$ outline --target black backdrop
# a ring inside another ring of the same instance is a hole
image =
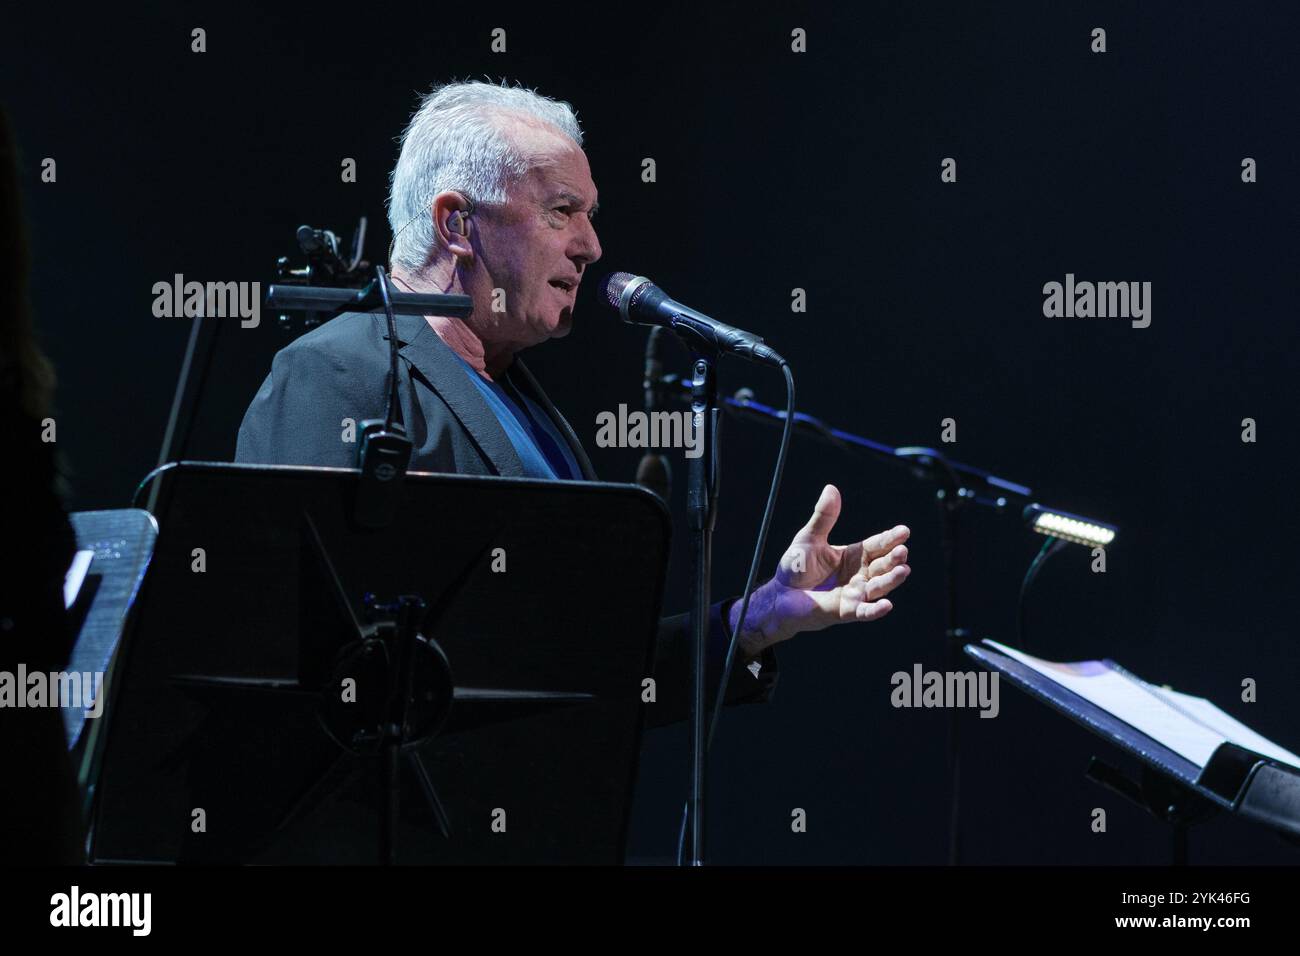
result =
[[[301,221],[346,230],[368,214],[372,257],[386,247],[385,181],[417,92],[452,78],[505,76],[577,106],[603,208],[598,224],[606,268],[646,273],[678,298],[764,335],[793,362],[802,409],[890,444],[938,444],[941,418],[959,423],[953,455],[1031,485],[1044,500],[1121,526],[1104,575],[1075,547],[1049,563],[1031,599],[1030,648],[1051,659],[1112,656],[1143,676],[1210,698],[1282,745],[1300,749],[1300,656],[1291,604],[1297,572],[1294,446],[1297,18],[1290,4],[868,4],[842,9],[648,4],[618,13],[573,5],[241,8],[227,3],[109,9],[88,17],[52,7],[3,29],[3,94],[23,148],[38,324],[59,372],[58,440],[73,469],[74,508],[122,507],[157,457],[189,321],[152,317],[152,283],[172,279],[267,281]],[[891,472],[796,438],[777,511],[767,571],[828,480],[845,492],[839,541],[905,522],[912,528],[912,576],[886,622],[807,635],[781,648],[783,676],[773,705],[728,712],[713,762],[711,857],[718,862],[935,863],[945,858],[944,712],[892,709],[890,673],[943,666],[937,515],[929,490]],[[1169,859],[1163,827],[1082,777],[1094,738],[1009,691],[997,720],[966,720],[966,859],[980,863],[1156,863]],[[583,286],[574,334],[532,351],[530,361],[608,479],[631,479],[638,452],[595,448],[595,414],[638,401],[643,334],[600,310],[593,281]],[[977,633],[1013,643],[1019,579],[1040,542],[1011,518],[976,512],[964,526],[964,618]],[[284,340],[268,314],[256,331],[226,324],[188,457],[231,459],[240,416]],[[716,544],[716,588],[741,586],[775,455],[777,431],[731,422],[725,436],[724,499]],[[631,842],[637,859],[670,856],[686,773],[686,730],[678,727],[649,735]],[[1153,324],[1043,317],[1041,287],[1070,271],[1081,279],[1151,281]],[[1193,835],[1193,862],[1295,862],[1297,852],[1259,829],[1220,818]],[[669,611],[686,607],[688,572],[679,470]],[[730,363],[722,382],[779,401],[778,376]],[[958,159],[958,183],[940,183],[942,158]],[[57,159],[57,183],[39,182],[41,158]],[[1092,807],[1108,809],[1107,833],[1090,831]],[[807,29],[808,53],[790,52],[792,28]],[[489,52],[492,28],[505,28],[508,53]],[[207,30],[207,53],[190,52],[191,28]],[[342,158],[357,159],[358,182],[340,182]],[[1257,159],[1259,182],[1241,182],[1240,161]],[[807,313],[790,312],[793,287],[807,289]],[[1089,51],[1093,27],[1107,30],[1107,53]],[[1258,681],[1258,702],[1240,702],[1242,679]],[[1241,442],[1242,418],[1258,421],[1258,442]],[[794,807],[808,811],[807,833],[790,832]],[[658,182],[641,182],[642,158],[656,159]]]

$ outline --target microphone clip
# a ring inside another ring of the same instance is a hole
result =
[[[387,527],[392,523],[402,499],[402,490],[413,447],[402,425],[396,422],[387,428],[384,419],[372,419],[361,422],[360,465],[361,473],[358,484],[354,512],[355,521],[361,527],[371,529]]]

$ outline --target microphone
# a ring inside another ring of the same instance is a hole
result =
[[[663,384],[663,364],[661,355],[663,327],[654,327],[651,331],[646,344],[643,386],[644,392],[644,405],[647,416],[651,416],[664,405]],[[667,503],[671,487],[671,469],[666,456],[647,449],[638,466],[635,480],[637,484],[653,492]]]
[[[617,272],[605,277],[601,287],[603,296],[611,306],[617,310],[624,322],[645,324],[667,328],[675,332],[691,347],[737,355],[759,363],[781,367],[788,364],[774,349],[764,344],[761,337],[718,321],[670,298],[647,278],[624,272]]]

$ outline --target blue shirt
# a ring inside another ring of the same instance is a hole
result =
[[[566,442],[543,409],[504,380],[505,384],[487,381],[462,358],[456,355],[470,379],[488,404],[519,456],[526,476],[534,478],[583,480],[581,468]]]

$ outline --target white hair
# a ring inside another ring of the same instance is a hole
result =
[[[429,206],[436,194],[446,190],[460,191],[473,203],[505,203],[508,187],[529,171],[529,160],[506,133],[510,116],[530,118],[552,125],[582,147],[582,132],[573,108],[566,102],[551,99],[526,88],[506,86],[503,79],[502,85],[476,81],[450,83],[435,87],[425,95],[402,135],[400,154],[389,180],[388,219],[394,238],[390,264],[414,272],[420,270],[436,252],[437,238]]]

